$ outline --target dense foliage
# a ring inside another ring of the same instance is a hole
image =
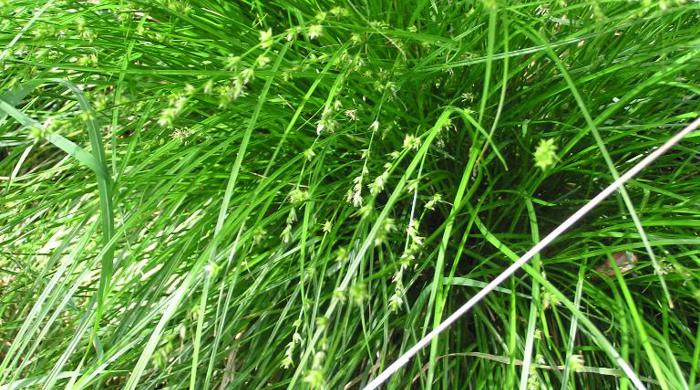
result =
[[[189,0],[0,0],[0,388],[360,388],[619,174],[700,114],[700,2],[610,0],[509,2],[497,0],[351,0]],[[611,357],[618,352],[649,388],[696,388],[700,355],[700,134],[696,131],[559,239],[436,340],[390,380],[390,388],[631,388],[632,382]],[[636,260],[616,268],[618,257]]]

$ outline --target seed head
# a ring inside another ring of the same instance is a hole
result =
[[[307,37],[311,40],[317,39],[321,36],[323,31],[323,27],[320,25],[310,25],[307,32]]]
[[[571,368],[574,372],[580,371],[584,366],[584,360],[582,355],[580,354],[576,354],[571,356],[569,363]]]
[[[332,223],[330,220],[326,220],[323,224],[322,229],[324,233],[329,233],[332,229]]]
[[[256,65],[261,68],[262,68],[269,64],[271,60],[269,57],[262,55],[260,55],[256,60]]]
[[[269,29],[264,31],[260,31],[260,44],[263,49],[265,49],[271,46],[274,41],[273,40],[272,35],[272,31],[273,30]]]
[[[555,163],[557,159],[556,153],[557,147],[554,139],[549,139],[545,140],[541,140],[534,153],[535,165],[539,167],[544,170]]]

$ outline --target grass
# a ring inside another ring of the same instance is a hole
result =
[[[68,1],[0,1],[0,388],[361,388],[549,232],[642,157],[700,115],[700,3],[653,1],[506,2],[496,1],[212,1]],[[700,134],[696,131],[542,252],[391,378],[388,388],[613,388],[629,389],[635,386],[611,356],[622,356],[648,388],[697,389],[699,360],[700,264]],[[639,258],[632,271],[605,276],[598,268],[625,250]]]

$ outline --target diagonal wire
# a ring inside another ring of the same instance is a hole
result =
[[[660,147],[652,152],[594,197],[522,256],[458,309],[402,355],[374,379],[365,386],[364,390],[375,390],[402,367],[409,362],[412,357],[474,306],[543,249],[577,222],[606,198],[621,187],[632,178],[675,145],[687,135],[700,126],[700,116],[676,134]],[[616,360],[620,367],[634,384],[637,389],[645,389],[645,387],[629,365],[619,355]]]

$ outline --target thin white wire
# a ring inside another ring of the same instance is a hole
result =
[[[481,300],[560,235],[577,222],[606,198],[621,187],[628,181],[666,152],[688,134],[700,126],[700,117],[680,131],[660,147],[655,150],[603,190],[523,255],[469,300],[402,355],[374,379],[365,386],[364,390],[372,390],[376,389],[407,363],[420,350],[426,346],[436,337],[467,312]],[[632,369],[622,358],[617,358],[617,363],[633,383],[637,389],[646,389]]]

